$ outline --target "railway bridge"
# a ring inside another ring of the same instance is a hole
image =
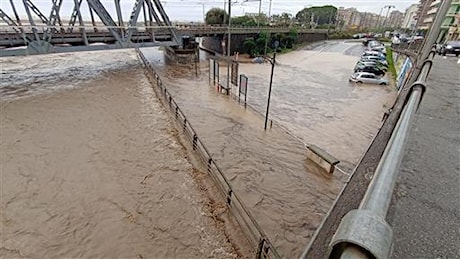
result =
[[[70,16],[63,11],[63,0],[52,0],[51,10],[41,10],[32,0],[10,1],[9,11],[0,8],[0,56],[39,54],[59,52],[97,50],[119,48],[129,48],[159,46],[182,46],[182,36],[203,37],[212,37],[216,43],[227,40],[225,35],[230,31],[231,35],[231,47],[241,46],[245,38],[257,34],[262,31],[267,31],[273,34],[280,33],[287,33],[293,28],[285,27],[236,27],[195,25],[177,26],[172,23],[159,0],[136,0],[132,7],[132,11],[127,22],[123,15],[120,0],[114,0],[115,8],[98,0],[74,0],[73,10],[68,21],[61,18]],[[301,41],[308,41],[323,40],[327,38],[327,30],[303,29],[298,31]],[[24,10],[27,15],[28,20],[21,20],[18,11],[19,7]],[[44,13],[49,13],[48,17]]]

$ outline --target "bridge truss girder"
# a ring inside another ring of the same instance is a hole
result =
[[[28,54],[46,53],[53,52],[54,47],[51,43],[56,42],[55,37],[65,38],[69,35],[74,35],[79,34],[82,40],[80,44],[89,47],[88,33],[109,32],[115,39],[115,45],[119,48],[140,47],[133,40],[139,40],[139,37],[134,37],[143,26],[139,26],[139,18],[142,11],[144,21],[145,31],[151,35],[149,44],[156,42],[155,33],[160,26],[163,38],[165,33],[170,35],[170,42],[158,43],[155,45],[179,45],[180,41],[170,20],[159,0],[135,0],[128,21],[124,21],[122,15],[122,10],[120,4],[121,0],[114,0],[114,6],[117,13],[112,14],[108,11],[112,7],[108,1],[93,0],[74,0],[74,6],[69,20],[67,24],[60,17],[70,17],[61,8],[64,0],[50,0],[52,3],[51,10],[45,10],[39,5],[32,2],[40,0],[28,0],[16,1],[10,0],[11,9],[15,14],[9,15],[0,8],[0,17],[16,35],[14,35],[14,41],[17,45],[18,38],[23,40],[23,46],[27,46]],[[22,4],[27,16],[27,21],[20,20],[16,10]],[[83,15],[89,12],[89,18]],[[49,13],[48,18],[43,13]],[[16,21],[10,17],[17,17]]]

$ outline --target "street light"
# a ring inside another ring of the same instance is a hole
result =
[[[258,17],[257,20],[257,26],[258,28],[260,24],[261,12],[262,0],[244,0],[243,3],[249,2],[253,2],[258,1],[259,3]]]
[[[230,75],[231,57],[231,34],[231,0],[229,0],[228,3],[228,34],[227,59],[227,86],[228,90],[226,91],[230,91],[231,87],[230,86]]]
[[[395,6],[393,5],[385,5],[384,8],[388,8],[387,13],[385,17],[385,19],[382,26],[384,29],[386,24],[387,18],[391,8],[395,8]]]
[[[274,69],[276,62],[276,57],[277,49],[279,45],[279,41],[275,41],[274,45],[275,51],[273,57],[274,58],[264,57],[264,59],[269,61],[271,64],[271,72],[270,79],[268,96],[266,112],[265,119],[264,130],[268,129],[267,128],[268,118],[270,104],[272,85],[273,79]]]

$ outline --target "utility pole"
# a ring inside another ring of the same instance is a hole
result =
[[[271,33],[269,29],[268,34],[265,41],[264,56],[268,55],[267,54],[268,45],[268,41],[271,36]],[[269,28],[271,25],[271,14],[272,4],[272,0],[270,0],[269,5],[268,20]]]
[[[395,8],[395,6],[391,5],[387,5],[385,6],[384,7],[384,8],[388,8],[387,13],[385,17],[385,19],[382,26],[384,30],[388,16],[389,13],[391,8]]]
[[[227,69],[227,86],[229,92],[230,90],[230,75],[231,57],[231,15],[231,0],[229,0],[228,3],[228,31],[227,50],[227,62],[228,60]]]
[[[258,27],[260,26],[261,12],[262,0],[259,0],[259,9],[258,13],[257,26]]]
[[[376,27],[377,28],[377,32],[380,31],[380,20],[383,10],[385,7],[382,7],[378,16]]]

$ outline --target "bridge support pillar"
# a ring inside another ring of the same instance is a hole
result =
[[[34,40],[30,42],[27,47],[27,54],[44,54],[49,53],[53,46],[48,42],[44,41],[38,41]]]

